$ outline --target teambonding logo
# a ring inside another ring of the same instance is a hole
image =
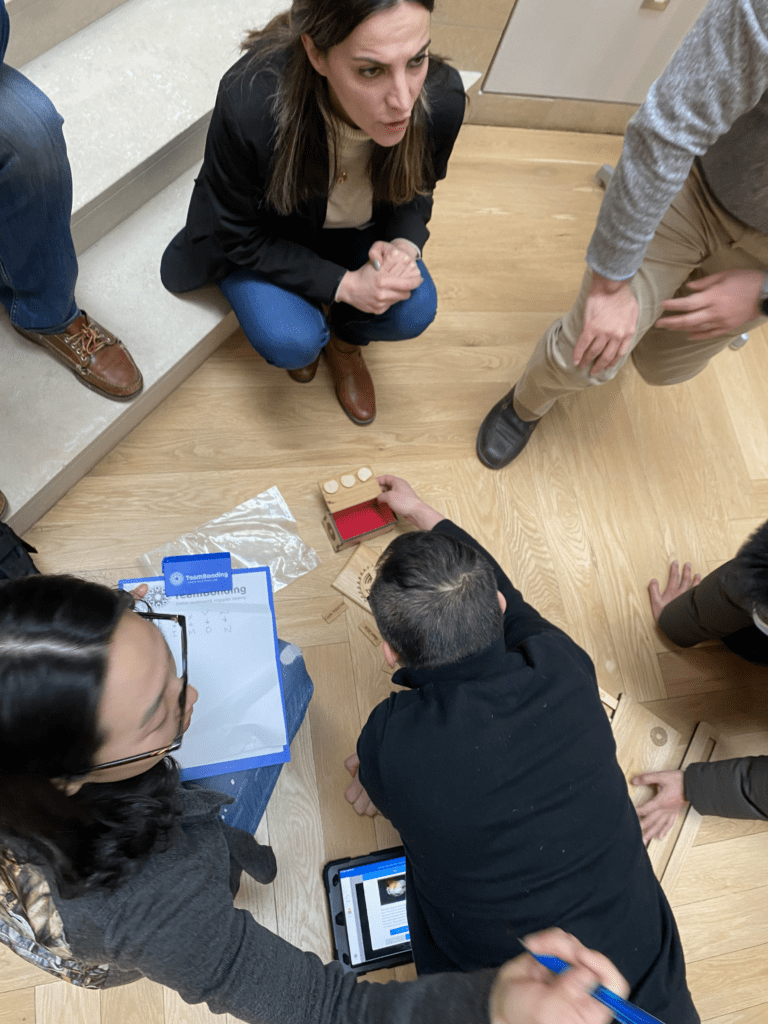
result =
[[[209,593],[220,591],[230,591],[232,587],[231,558],[229,552],[215,552],[186,556],[166,556],[162,564],[166,596],[176,596]]]

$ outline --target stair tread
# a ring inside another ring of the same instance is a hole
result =
[[[224,4],[200,0],[130,0],[22,67],[23,73],[48,95],[64,118],[64,130],[73,175],[74,213],[88,204],[206,116],[212,109],[220,76],[239,57],[239,44],[247,29],[265,24],[276,12],[288,6],[286,0],[229,0]]]
[[[237,325],[219,289],[210,287],[180,298],[164,290],[158,272],[163,248],[183,222],[197,166],[193,168],[97,243],[80,258],[80,274],[76,292],[78,303],[123,340],[144,374],[144,389],[140,396],[126,403],[109,400],[86,388],[54,357],[16,334],[5,317],[0,320],[0,349],[3,353],[3,373],[0,382],[0,435],[4,440],[0,486],[9,500],[8,522],[22,533],[185,378]]]

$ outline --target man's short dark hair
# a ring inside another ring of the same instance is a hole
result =
[[[742,586],[744,595],[763,610],[768,609],[768,521],[759,527],[741,547],[736,557],[739,579]]]
[[[414,532],[397,537],[383,553],[377,565],[377,573],[368,599],[382,637],[396,653],[404,666],[430,668],[456,663],[487,648],[502,635],[503,617],[498,601],[496,580],[490,562],[477,550],[449,535],[431,532]]]

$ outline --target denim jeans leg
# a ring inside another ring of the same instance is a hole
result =
[[[78,269],[70,227],[72,200],[72,180],[62,129],[62,119],[47,96],[23,75],[2,63],[0,70],[0,230],[0,300],[10,314],[12,323],[28,329],[50,333],[61,331],[80,314],[73,295]]]
[[[270,364],[287,369],[297,369],[311,364],[329,339],[329,333],[324,314],[316,305],[297,294],[273,284],[256,272],[242,267],[219,282],[220,289],[229,302],[247,338],[256,351]]]
[[[275,764],[198,780],[190,785],[199,785],[235,797],[235,803],[222,808],[220,816],[222,821],[253,834],[258,826],[281,771],[283,764]],[[314,688],[305,666],[303,655],[297,646],[280,640],[279,645],[288,738],[289,745],[295,736],[305,716]]]

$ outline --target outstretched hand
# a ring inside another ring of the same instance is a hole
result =
[[[678,560],[671,562],[668,582],[663,592],[661,592],[658,580],[654,578],[650,581],[648,587],[651,603],[651,608],[654,619],[657,623],[664,607],[684,593],[701,582],[701,574],[692,575],[692,567],[690,562],[684,563],[682,575],[680,573]]]
[[[377,481],[382,490],[378,497],[378,501],[389,506],[391,510],[420,529],[429,530],[445,517],[420,499],[409,483],[403,479],[392,475],[377,476]]]
[[[500,969],[491,991],[489,1008],[491,1024],[608,1024],[613,1018],[612,1013],[589,994],[599,984],[620,995],[627,996],[629,987],[623,977],[605,956],[585,947],[573,936],[556,928],[526,937],[525,942],[535,953],[556,956],[572,965],[571,969],[559,975],[554,974],[526,953],[509,962]]]
[[[760,294],[765,273],[761,270],[731,270],[718,273],[687,283],[686,287],[692,294],[662,302],[661,307],[667,313],[655,322],[657,327],[678,331],[686,331],[691,340],[706,340],[730,333],[762,315],[759,306]]]
[[[637,809],[644,842],[653,838],[664,839],[675,823],[679,811],[687,806],[689,802],[685,797],[684,784],[684,773],[680,769],[657,772],[650,772],[634,777],[631,781],[633,786],[657,786],[657,793]]]
[[[358,778],[359,759],[356,752],[345,759],[344,764],[353,779],[345,792],[345,797],[352,805],[358,815],[365,814],[372,817],[379,813]]]

